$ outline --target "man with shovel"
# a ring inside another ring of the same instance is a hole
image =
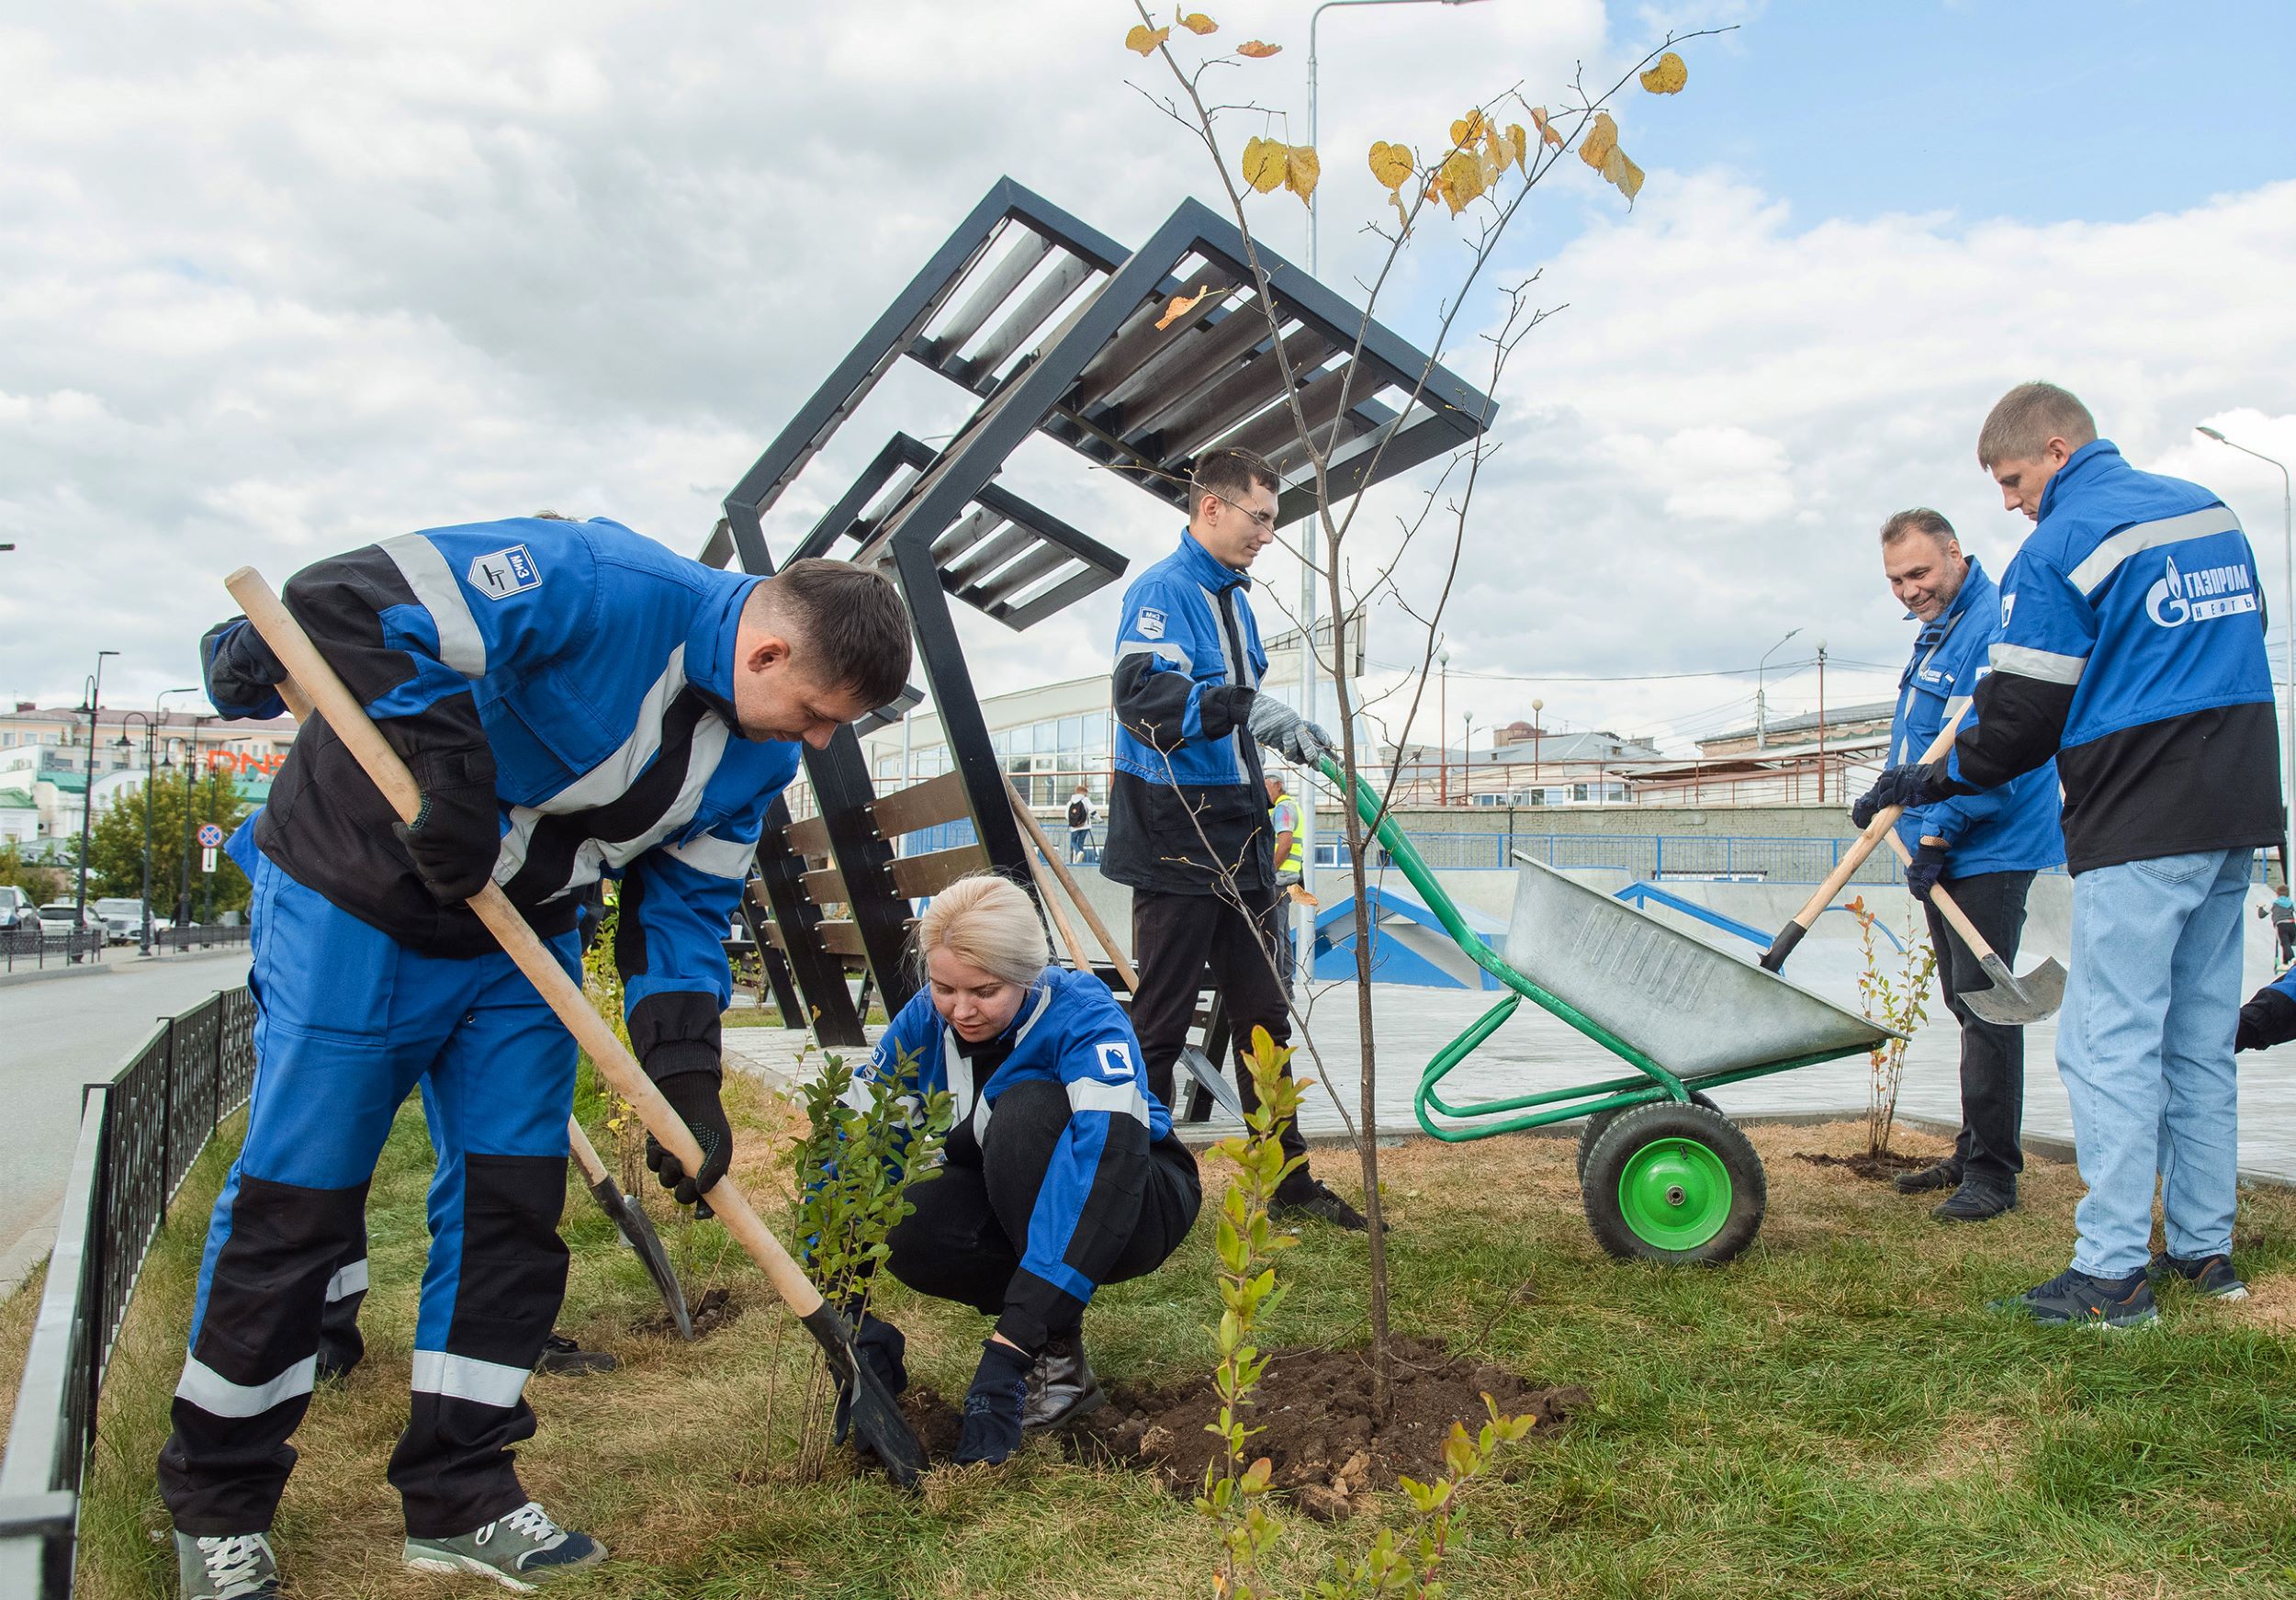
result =
[[[795,771],[797,749],[898,694],[910,660],[906,612],[886,579],[840,562],[799,561],[768,580],[713,570],[609,522],[533,518],[411,533],[313,565],[287,585],[288,609],[414,774],[422,806],[404,825],[327,721],[305,725],[252,834],[257,1067],[245,1141],[214,1211],[159,1483],[174,1519],[185,1600],[233,1600],[278,1593],[267,1530],[296,1453],[287,1441],[308,1405],[329,1282],[360,1227],[367,1184],[398,1105],[419,1085],[438,1161],[429,1202],[433,1240],[413,1344],[411,1417],[388,1466],[405,1505],[408,1565],[529,1587],[603,1559],[597,1540],[557,1526],[520,1487],[510,1447],[535,1431],[523,1392],[563,1296],[567,1254],[559,1237],[576,1048],[567,1030],[464,902],[494,882],[570,974],[578,973],[577,910],[602,874],[622,885],[616,958],[626,977],[630,1044],[703,1153],[696,1172],[648,1140],[648,1164],[685,1204],[710,1190],[727,1167],[732,1136],[719,1099],[719,1017],[729,993],[721,941],[768,808]],[[235,617],[202,641],[208,693],[225,716],[276,715],[286,669],[251,625]]]
[[[1896,828],[1911,855],[1907,885],[1925,906],[1943,996],[1961,1028],[1962,1126],[1952,1156],[1896,1180],[1901,1193],[1951,1190],[1931,1214],[1942,1222],[1987,1221],[2013,1208],[2022,1163],[2020,1141],[2024,1077],[2023,1028],[1987,1021],[1972,1010],[1963,996],[1991,982],[1930,899],[1941,885],[2005,963],[2015,960],[2033,873],[2064,862],[2055,765],[2050,761],[1985,794],[1952,797],[1904,813]],[[1881,528],[1882,560],[1894,592],[1920,628],[1902,679],[1888,746],[1892,762],[1914,761],[1965,706],[1986,669],[1987,648],[2001,637],[1999,591],[1977,562],[1965,557],[1949,521],[1934,510],[1917,508],[1893,514]]]
[[[2278,839],[2281,817],[2274,704],[2254,554],[2233,513],[2206,488],[2131,468],[2075,396],[2053,384],[2027,383],[2009,391],[1986,419],[1976,452],[2006,501],[2037,524],[2001,580],[2002,635],[1975,695],[1975,718],[1942,761],[1888,768],[1851,816],[1986,792],[2056,756],[2065,793],[2063,824],[2074,894],[2071,964],[2057,1045],[2087,1194],[2077,1211],[2077,1245],[2067,1270],[2004,1304],[2045,1324],[2127,1328],[2156,1319],[2151,1282],[2181,1279],[2212,1295],[2238,1287],[2229,1263],[2236,1182],[2234,1042],[2240,1002],[2240,921],[2254,851]],[[2149,1253],[2156,1177],[2167,1219],[2166,1252]]]

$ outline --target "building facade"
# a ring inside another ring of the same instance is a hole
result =
[[[179,781],[185,771],[231,772],[242,797],[260,805],[296,734],[293,718],[226,722],[215,715],[176,711],[152,713],[130,707],[103,707],[96,715],[93,742],[86,711],[17,702],[12,711],[0,714],[0,838],[11,839],[38,858],[80,832],[84,807],[91,820],[124,797],[141,796],[147,778],[147,748],[160,782]]]

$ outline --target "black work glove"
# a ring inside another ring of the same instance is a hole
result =
[[[725,1174],[730,1163],[732,1134],[720,1098],[721,1075],[708,1071],[685,1071],[658,1082],[657,1087],[692,1132],[703,1156],[700,1172],[688,1175],[681,1162],[649,1133],[646,1145],[646,1164],[680,1204],[694,1205]]]
[[[1907,886],[1916,898],[1927,904],[1936,884],[1944,873],[1948,853],[1945,846],[1924,840],[1919,844],[1906,865],[1905,872]]]
[[[491,751],[479,749],[419,751],[408,762],[422,795],[422,806],[413,823],[393,823],[393,830],[412,859],[416,873],[433,897],[444,905],[457,905],[472,897],[490,880],[501,848],[501,828]]]
[[[1022,1419],[1029,1378],[1036,1358],[1012,1346],[994,1339],[984,1342],[984,1355],[964,1402],[962,1429],[954,1462],[1001,1464],[1019,1448],[1022,1437]]]
[[[2296,1001],[2276,986],[2266,986],[2240,1008],[2234,1050],[2238,1052],[2268,1049],[2296,1036]]]
[[[1879,812],[1891,807],[1912,807],[1926,805],[1944,797],[1933,789],[1934,768],[1923,765],[1906,765],[1888,768],[1880,774],[1874,786],[1850,808],[1851,821],[1863,831]]]
[[[201,639],[200,649],[205,682],[210,699],[219,711],[230,716],[232,708],[256,708],[270,703],[276,685],[290,675],[252,624],[242,614],[214,625]]]
[[[904,1361],[906,1338],[898,1328],[869,1313],[861,1313],[853,1342],[856,1358],[895,1396],[906,1390],[908,1380]],[[850,1384],[840,1380],[832,1419],[832,1443],[841,1445],[849,1437],[853,1394]]]

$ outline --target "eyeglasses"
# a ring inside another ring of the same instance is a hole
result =
[[[1215,490],[1206,490],[1222,502],[1243,513],[1265,532],[1273,533],[1276,526],[1275,513],[1271,512],[1258,512],[1244,506]]]

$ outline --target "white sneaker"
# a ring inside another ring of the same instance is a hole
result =
[[[191,1536],[177,1530],[174,1536],[179,1561],[179,1600],[274,1600],[280,1593],[276,1559],[265,1533],[230,1536]]]
[[[536,1502],[531,1502],[467,1535],[443,1538],[407,1538],[403,1559],[408,1568],[430,1573],[480,1573],[516,1592],[528,1592],[564,1574],[599,1564],[606,1556],[605,1547],[586,1534],[557,1527]]]

